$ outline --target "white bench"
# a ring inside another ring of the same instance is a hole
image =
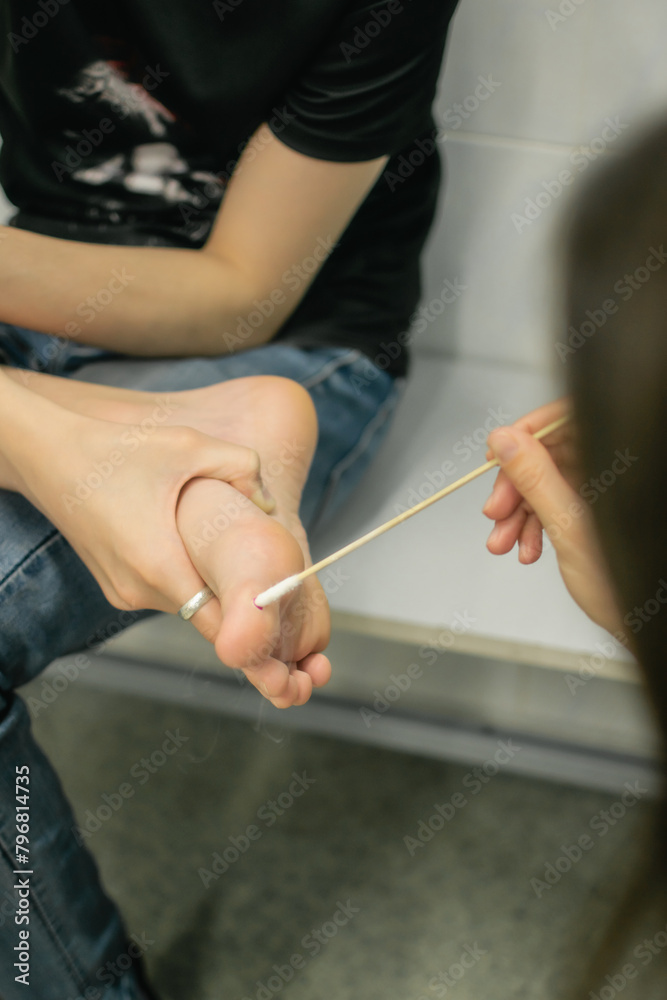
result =
[[[195,631],[174,618],[155,619],[137,626],[107,645],[101,660],[85,673],[92,683],[180,700],[266,722],[275,729],[301,728],[464,761],[484,761],[503,733],[519,737],[525,753],[512,763],[513,770],[612,788],[641,772],[648,781],[653,743],[632,663],[618,655],[608,635],[592,624],[570,599],[560,578],[552,548],[532,567],[519,566],[515,555],[496,559],[484,547],[490,525],[480,511],[494,479],[489,473],[320,574],[333,609],[334,635],[330,651],[335,677],[310,706],[282,714],[260,704],[253,691],[240,688]],[[370,529],[431,490],[445,469],[456,477],[482,463],[486,431],[503,418],[513,419],[554,394],[547,378],[482,363],[419,356],[398,416],[377,460],[351,502],[312,543],[316,559]],[[494,401],[491,409],[479,405],[479,400]]]
[[[661,0],[637,0],[630,20],[623,0],[565,6],[553,0],[462,0],[454,22],[436,115],[446,132],[447,190],[426,256],[425,330],[418,339],[413,375],[397,419],[376,463],[350,504],[312,543],[318,558],[394,514],[396,504],[408,507],[410,490],[421,491],[448,459],[462,472],[483,460],[482,429],[500,411],[511,419],[557,394],[557,359],[549,341],[558,327],[557,296],[551,286],[553,232],[570,185],[559,195],[554,180],[566,169],[574,181],[600,153],[603,131],[611,153],[616,140],[605,121],[617,122],[617,132],[665,104],[667,69],[661,46],[667,26],[667,8]],[[650,761],[655,749],[633,666],[620,656],[600,654],[609,639],[572,604],[560,580],[552,551],[532,568],[518,566],[515,555],[496,560],[484,550],[488,524],[479,511],[493,479],[487,475],[339,564],[343,584],[329,583],[335,626],[331,650],[336,672],[330,686],[304,708],[281,715],[261,706],[249,689],[239,686],[190,627],[173,618],[154,619],[117,638],[82,674],[90,681],[248,715],[273,729],[301,727],[462,760],[485,760],[500,733],[522,734],[524,750],[512,763],[515,770],[613,788]],[[467,287],[446,305],[441,294],[446,280]],[[392,674],[407,689],[390,705]],[[480,447],[464,460],[466,434]],[[379,695],[390,707],[369,716]]]

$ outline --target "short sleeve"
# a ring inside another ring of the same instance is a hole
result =
[[[396,153],[432,127],[431,109],[440,70],[448,27],[456,6],[456,0],[385,0],[381,2],[355,0],[331,29],[324,44],[282,96],[286,115],[270,126],[279,140],[299,152],[320,159],[342,162],[358,162]]]

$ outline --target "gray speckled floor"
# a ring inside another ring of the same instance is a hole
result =
[[[81,823],[126,782],[134,792],[89,838],[110,893],[119,901],[131,930],[155,940],[146,957],[156,986],[165,1000],[268,1000],[277,995],[293,1000],[428,1000],[448,995],[460,1000],[561,1000],[566,994],[566,974],[580,968],[628,878],[642,805],[636,806],[603,836],[589,824],[615,797],[498,774],[473,795],[467,768],[298,734],[281,739],[251,725],[181,707],[108,694],[75,683],[35,721],[36,735],[58,768]],[[530,882],[582,835],[589,833],[593,847],[539,899]],[[458,791],[468,802],[412,857],[403,840]],[[212,871],[213,854],[231,848],[230,836],[245,852],[226,851],[229,869],[204,883],[198,869]],[[188,738],[170,757],[158,752],[169,730]],[[295,798],[294,772],[315,781]],[[151,775],[139,762],[157,751]],[[251,825],[254,840],[239,840]],[[279,816],[267,802],[278,802]]]

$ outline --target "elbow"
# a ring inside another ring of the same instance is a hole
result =
[[[238,264],[205,247],[200,252],[206,255],[214,271],[215,294],[212,345],[209,354],[232,353],[257,347],[270,342],[281,327],[295,309],[299,299],[284,284],[258,277],[240,268]]]

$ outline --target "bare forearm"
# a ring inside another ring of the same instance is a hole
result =
[[[7,375],[5,369],[0,368],[0,488],[19,492],[35,503],[32,487],[38,469],[58,460],[58,449],[67,438],[75,416],[66,409],[31,391]]]
[[[21,386],[69,411],[85,416],[103,420],[111,420],[121,423],[132,423],[136,418],[138,405],[150,403],[155,404],[168,398],[170,407],[176,408],[177,404],[175,394],[155,394],[121,387],[100,385],[29,370],[0,366],[0,374],[14,383]]]
[[[84,244],[0,226],[0,320],[85,343],[140,356],[217,355],[258,346],[270,340],[300,302],[319,269],[382,171],[387,156],[364,162],[340,163],[313,159],[282,145],[263,124],[245,149],[227,189],[205,245],[201,250]]]
[[[0,320],[129,354],[151,356],[217,355],[267,342],[290,308],[277,308],[253,330],[240,321],[251,311],[254,288],[237,268],[205,250],[92,245],[51,238],[6,227],[0,233]]]

